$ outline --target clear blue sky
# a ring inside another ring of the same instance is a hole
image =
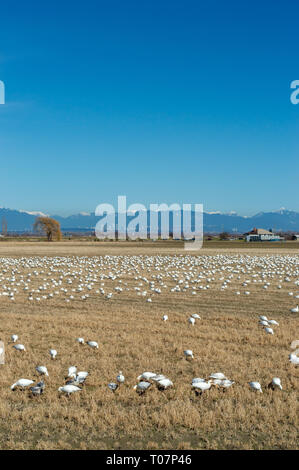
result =
[[[115,203],[117,195],[127,195],[129,203],[203,203],[206,210],[236,211],[243,215],[284,207],[298,211],[299,141],[299,107],[290,103],[290,82],[299,78],[298,41],[299,5],[296,1],[217,0],[83,1],[29,1],[23,2],[2,2],[0,9],[0,79],[6,84],[6,105],[0,105],[0,139],[1,175],[0,206],[62,214],[93,210],[101,202]]]

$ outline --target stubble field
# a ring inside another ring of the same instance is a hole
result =
[[[289,312],[298,302],[299,257],[296,250],[264,248],[251,249],[204,249],[195,254],[184,252],[181,246],[165,245],[115,245],[70,242],[57,244],[1,243],[0,249],[0,338],[5,344],[5,363],[0,366],[0,449],[295,449],[298,437],[298,367],[290,363],[291,343],[299,337],[299,314]],[[43,364],[49,369],[44,394],[33,398],[28,390],[11,392],[10,386],[20,377],[39,381],[34,368]],[[145,371],[161,373],[173,380],[174,387],[160,392],[154,385],[141,397],[133,389],[139,375]],[[196,396],[190,384],[194,377],[208,378],[213,372],[222,372],[235,383],[225,391],[214,386],[200,396]],[[71,365],[90,372],[82,391],[67,397],[58,392]],[[259,314],[275,320],[280,324],[274,327],[274,335],[267,334],[259,323]],[[114,382],[119,371],[123,371],[126,381],[113,394],[107,385]],[[11,334],[17,334],[26,351],[16,351],[10,341]],[[274,376],[281,379],[283,390],[271,390],[266,387]],[[75,342],[78,337],[99,342],[99,350]],[[259,381],[264,393],[252,391],[249,381]],[[202,318],[190,326],[187,318],[196,312]],[[193,350],[194,360],[187,361],[182,352],[187,349]],[[48,352],[52,347],[58,351],[57,358],[52,361]],[[163,315],[168,315],[168,321],[162,321]]]

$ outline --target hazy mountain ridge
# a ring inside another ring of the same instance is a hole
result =
[[[254,227],[267,229],[271,228],[275,231],[299,231],[299,212],[291,211],[284,209],[271,212],[260,212],[252,216],[241,216],[232,212],[228,213],[208,212],[204,212],[204,232],[217,232],[226,231],[230,232],[243,233],[250,230]],[[36,216],[36,212],[25,211],[0,208],[0,223],[4,218],[7,223],[8,231],[11,232],[15,231],[20,232],[31,232]],[[53,215],[52,217],[60,222],[62,230],[66,231],[85,230],[93,230],[96,224],[100,218],[91,213],[80,213],[65,217]],[[172,221],[170,221],[170,229],[172,229]],[[132,220],[132,216],[127,219]]]

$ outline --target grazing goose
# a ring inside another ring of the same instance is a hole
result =
[[[79,371],[76,376],[78,379],[82,380],[82,379],[86,380],[86,379],[89,374],[87,371]]]
[[[267,317],[266,316],[262,316],[262,315],[258,318],[260,318],[260,320],[264,321],[268,321]]]
[[[184,354],[187,360],[190,359],[194,359],[194,356],[192,350],[184,350]]]
[[[217,379],[222,380],[226,379],[226,377],[223,373],[219,372],[215,373],[213,373],[210,375],[210,379]]]
[[[71,393],[79,392],[77,391],[82,391],[82,389],[75,385],[70,384],[58,388],[58,391],[67,394],[68,397]]]
[[[44,382],[39,382],[34,386],[30,387],[30,390],[33,396],[38,396],[42,394],[44,390],[45,386]]]
[[[90,347],[98,349],[99,347],[97,342],[95,341],[87,341],[87,343]]]
[[[264,320],[260,320],[259,324],[263,326],[269,326],[269,322]]]
[[[76,341],[80,344],[84,344],[84,339],[82,338],[77,338]]]
[[[19,387],[22,389],[23,389],[34,383],[35,382],[29,379],[25,379],[21,378],[15,383],[11,386],[11,390],[15,390],[18,386]]]
[[[161,390],[165,390],[173,386],[173,382],[170,379],[166,378],[162,378],[164,379],[157,380],[156,383],[158,389]]]
[[[272,388],[270,389],[274,390],[278,388],[281,390],[282,390],[282,387],[280,378],[276,377],[274,377],[270,383],[269,382],[268,388]]]
[[[272,325],[276,325],[279,326],[279,323],[275,320],[268,320],[268,323]]]
[[[40,375],[44,375],[49,376],[47,368],[44,366],[38,366],[37,365],[36,370]]]
[[[197,314],[192,314],[191,317],[193,317],[195,319],[200,319],[201,317]]]
[[[266,327],[265,330],[266,333],[269,334],[274,335],[274,332],[272,328],[270,328]]]
[[[111,382],[113,383],[109,383],[108,386],[109,389],[114,392],[118,389],[119,385],[120,384],[115,383]]]
[[[125,378],[123,374],[122,375],[122,371],[120,371],[118,376],[117,377],[117,382],[120,384],[125,382]]]
[[[226,389],[232,386],[235,382],[228,379],[224,379],[223,381],[222,379],[219,385],[221,387],[224,389]]]
[[[26,351],[25,346],[22,344],[17,344],[12,347],[18,351]]]
[[[299,365],[299,358],[295,353],[291,353],[289,356],[289,359],[292,364]]]
[[[164,315],[163,317],[163,321],[167,321],[168,319],[168,315]]]
[[[195,318],[191,317],[188,319],[188,321],[193,327],[195,323]]]
[[[15,343],[18,339],[18,335],[14,334],[12,335],[11,336],[11,341]]]
[[[71,380],[66,381],[66,385],[71,385],[69,384],[78,385],[83,385],[84,384],[87,377],[89,375],[88,372],[82,372],[84,371],[76,373],[71,374]]]
[[[142,394],[151,387],[152,384],[148,382],[142,381],[136,385],[132,388],[138,392],[136,393]]]
[[[137,377],[137,380],[141,380],[139,381],[145,380],[145,381],[153,379],[153,377],[156,377],[156,374],[151,372],[145,372],[143,373]]]
[[[50,349],[49,351],[51,358],[52,359],[54,360],[55,359],[57,355],[57,351],[54,349]]]
[[[207,381],[201,382],[203,381],[194,382],[192,385],[192,387],[195,391],[196,395],[200,395],[204,392],[210,389],[212,384],[212,382],[210,379],[209,381],[205,382]]]
[[[201,378],[197,377],[199,378],[193,378],[192,381],[191,385],[192,385],[199,382],[205,382],[205,379]]]
[[[261,392],[259,393],[263,393],[262,391],[261,384],[259,382],[253,381],[254,382],[249,382],[250,387],[254,390]]]
[[[68,374],[67,376],[68,378],[76,376],[77,368],[76,366],[70,366],[68,369]]]

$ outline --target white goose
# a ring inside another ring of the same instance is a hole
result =
[[[52,359],[54,360],[55,359],[57,355],[57,351],[54,349],[50,349],[49,351],[51,358]]]
[[[134,391],[135,390],[140,394],[142,394],[151,387],[152,384],[148,382],[142,381],[133,387]]]
[[[259,393],[263,393],[262,391],[261,384],[259,382],[253,381],[254,382],[249,382],[250,387],[254,390],[261,392]]]
[[[40,375],[44,375],[49,376],[48,372],[47,367],[43,366],[38,366],[37,365],[36,370]]]
[[[18,351],[26,351],[25,346],[22,344],[17,344],[12,347]]]
[[[76,376],[77,368],[76,366],[70,366],[68,369],[68,373],[67,377],[74,377]]]
[[[163,317],[163,321],[167,321],[168,319],[168,315],[164,315]]]
[[[266,327],[265,330],[266,333],[269,334],[274,335],[274,332],[272,328],[270,328]]]
[[[188,323],[192,325],[193,327],[195,324],[195,318],[191,317],[188,319]]]
[[[299,306],[298,305],[294,308],[293,308],[289,310],[293,313],[298,313],[299,311]]]
[[[184,350],[184,354],[187,360],[190,359],[194,359],[194,356],[192,350]]]
[[[66,385],[58,388],[58,391],[67,394],[68,397],[71,393],[81,391],[83,390],[79,387],[75,385],[73,385],[69,384],[71,385]]]
[[[272,390],[274,390],[278,388],[281,390],[282,390],[281,379],[277,377],[274,377],[268,386],[268,388],[272,388]]]
[[[11,386],[11,390],[15,390],[16,387],[19,387],[23,389],[34,383],[35,382],[29,379],[25,379],[21,378],[15,383]]]
[[[95,341],[87,341],[87,343],[91,348],[95,348],[98,349],[99,347],[97,342]]]
[[[210,389],[212,384],[212,381],[210,380],[208,381],[201,381],[195,382],[192,384],[192,388],[195,389],[196,394],[200,394],[200,395],[204,392]]]
[[[299,365],[299,358],[295,353],[291,353],[289,356],[289,359],[291,363],[295,365]]]
[[[142,380],[147,381],[153,379],[155,376],[156,378],[156,373],[150,372],[145,372],[143,373],[137,377],[137,380]]]
[[[11,338],[12,342],[14,342],[15,343],[18,339],[18,335],[14,334],[10,336],[12,337]]]
[[[226,377],[223,373],[219,372],[215,373],[213,373],[210,375],[210,379],[212,379],[225,380],[226,378]]]
[[[123,374],[122,375],[122,371],[119,371],[119,373],[117,377],[117,382],[120,384],[125,382],[125,378]]]

